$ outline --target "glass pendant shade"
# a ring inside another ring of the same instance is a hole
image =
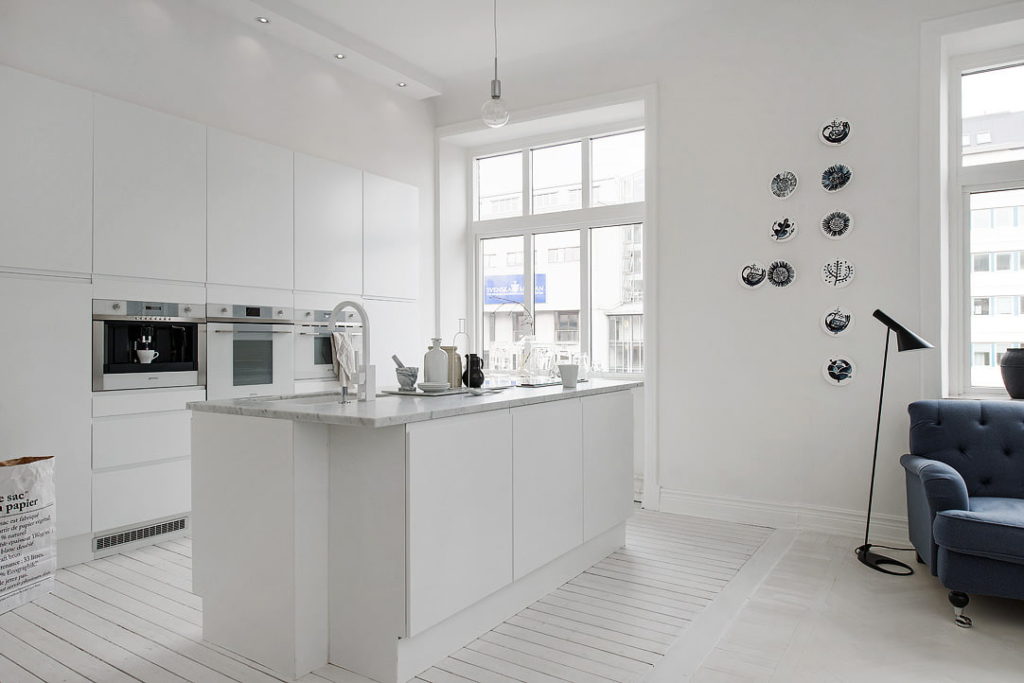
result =
[[[500,97],[488,99],[481,108],[481,114],[483,122],[488,126],[492,128],[498,128],[507,124],[510,117],[509,111],[500,98]]]

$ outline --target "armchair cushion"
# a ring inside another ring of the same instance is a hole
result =
[[[936,515],[933,528],[934,541],[940,546],[956,553],[971,555],[1020,564],[1024,564],[1024,500],[1013,498],[987,497],[972,497],[969,510],[945,510]]]
[[[969,499],[966,484],[958,471],[946,463],[914,455],[907,454],[901,457],[900,462],[909,475],[917,477],[923,487],[930,510],[932,514],[944,510],[969,510]]]

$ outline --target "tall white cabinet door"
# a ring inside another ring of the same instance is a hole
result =
[[[513,426],[514,576],[516,580],[583,543],[583,458],[581,401],[577,400],[563,400],[512,409]]]
[[[620,391],[582,398],[583,427],[584,541],[589,540],[629,518],[633,511],[633,395],[631,391]]]
[[[208,283],[293,290],[293,153],[286,149],[216,129],[210,129],[208,144],[208,206],[207,210],[208,250]]]
[[[512,581],[512,453],[511,416],[508,411],[495,411],[407,425],[408,493],[408,608],[410,636],[420,632],[478,601]]]
[[[206,280],[206,129],[201,125],[130,104],[96,95],[95,100],[94,241],[93,246],[94,272],[104,274],[202,282]]]
[[[5,359],[0,404],[0,460],[29,456],[54,455],[57,507],[56,523],[58,539],[90,533],[91,427],[91,285],[84,281],[0,277],[0,308],[18,312],[17,330],[9,327],[0,337],[0,358]],[[60,325],[54,325],[54,311],[60,311]]]
[[[363,232],[364,266],[363,291],[364,295],[413,299],[418,298],[419,275],[419,191],[416,187],[368,173],[363,173]]]
[[[376,365],[376,380],[378,389],[388,386],[397,386],[397,381],[391,356],[396,354],[406,365],[421,367],[420,378],[422,378],[423,358],[429,346],[429,339],[419,333],[418,307],[417,302],[373,300],[365,300],[363,304],[370,319],[371,339],[371,364]]]
[[[305,291],[360,293],[362,285],[362,173],[358,170],[324,159],[296,153],[294,175],[295,289]]]
[[[83,273],[92,271],[92,142],[93,106],[91,93],[6,67],[0,67],[0,222],[0,265],[22,268]]]

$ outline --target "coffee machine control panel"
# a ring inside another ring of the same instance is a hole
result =
[[[93,318],[99,320],[105,319],[109,320],[116,319],[139,321],[165,322],[188,321],[202,321],[205,317],[205,305],[196,303],[154,302],[148,301],[114,300],[93,300]]]

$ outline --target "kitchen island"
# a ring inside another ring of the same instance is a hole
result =
[[[204,639],[295,679],[329,662],[385,683],[406,681],[622,546],[632,507],[634,400],[640,382],[593,380],[577,387],[516,388],[493,394],[417,398],[384,396],[370,402],[340,404],[335,394],[193,402],[192,443],[194,589],[203,599]]]

